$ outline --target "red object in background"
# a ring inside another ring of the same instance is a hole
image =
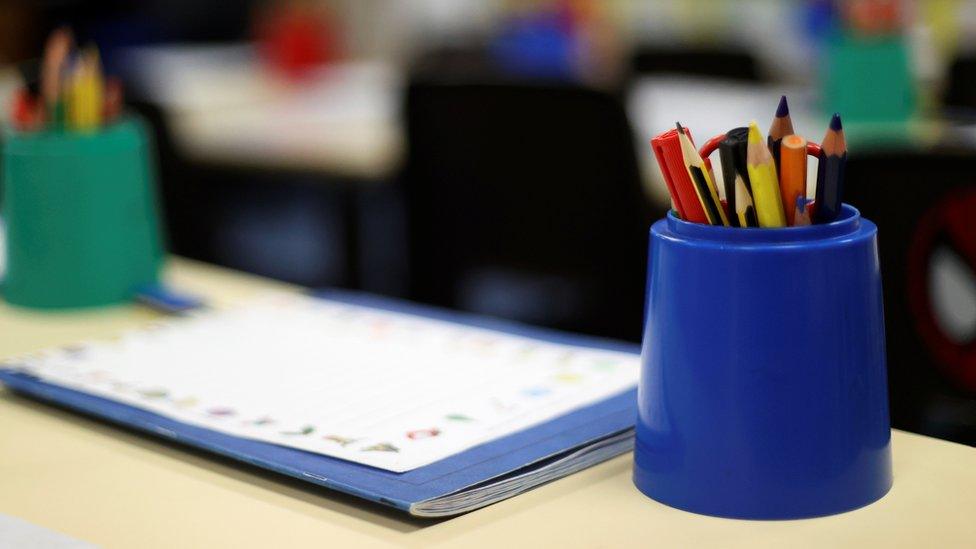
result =
[[[847,0],[843,5],[846,22],[850,28],[864,35],[878,35],[899,34],[905,25],[903,0]]]
[[[943,198],[923,216],[916,229],[909,253],[907,279],[910,304],[917,322],[916,329],[944,374],[958,386],[972,393],[976,393],[976,334],[971,334],[967,341],[957,341],[946,333],[940,325],[932,300],[930,284],[933,275],[932,262],[933,255],[942,247],[947,247],[969,267],[972,273],[976,273],[976,231],[972,222],[976,214],[976,190],[950,194]]]
[[[16,129],[23,131],[31,131],[39,129],[44,125],[44,111],[42,102],[39,96],[30,94],[26,89],[20,89],[14,95],[11,109],[12,113],[12,121]]]
[[[276,72],[292,80],[300,80],[307,76],[311,70],[336,59],[339,55],[336,28],[332,20],[321,10],[308,6],[285,3],[273,5],[258,18],[256,29],[260,54],[268,65]]]

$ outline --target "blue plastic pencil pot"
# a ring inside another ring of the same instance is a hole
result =
[[[839,219],[828,224],[778,229],[738,229],[687,223],[670,215],[651,227],[650,262],[633,481],[644,494],[667,505],[698,513],[747,519],[791,519],[838,513],[868,504],[882,497],[892,485],[883,313],[876,226],[846,204]]]

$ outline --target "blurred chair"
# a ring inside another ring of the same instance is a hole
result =
[[[359,241],[360,209],[366,185],[337,176],[298,169],[264,169],[203,162],[186,156],[175,142],[165,115],[159,106],[140,98],[128,101],[128,107],[142,116],[153,129],[158,161],[159,188],[168,252],[310,287],[337,286],[360,288],[362,283],[359,260]],[[371,184],[367,194],[377,194],[380,184]]]
[[[763,81],[756,59],[750,53],[732,48],[711,49],[705,48],[686,48],[676,49],[647,46],[637,47],[631,61],[631,69],[635,76],[644,76],[652,74],[677,74],[712,77],[753,82]]]
[[[949,67],[943,104],[953,114],[953,118],[962,118],[970,121],[976,118],[976,57],[968,56],[956,58]]]
[[[534,83],[444,83],[421,78],[413,81],[408,90],[406,108],[409,149],[405,186],[410,237],[410,263],[412,298],[429,303],[569,330],[634,340],[640,338],[644,297],[647,234],[650,223],[665,212],[653,210],[642,191],[635,154],[634,139],[621,103],[611,94],[575,86]]]
[[[883,279],[892,424],[896,427],[976,446],[976,231],[972,220],[976,217],[976,189],[971,174],[973,150],[937,150],[866,151],[852,156],[847,165],[845,199],[878,225],[881,268]]]

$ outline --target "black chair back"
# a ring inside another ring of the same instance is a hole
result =
[[[640,337],[644,295],[647,232],[650,222],[665,212],[655,212],[641,189],[633,136],[620,101],[613,95],[579,86],[530,83],[477,83],[416,81],[409,87],[406,108],[409,150],[405,183],[411,247],[410,258],[412,297],[421,301],[565,329],[634,340]]]

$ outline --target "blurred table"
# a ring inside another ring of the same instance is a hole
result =
[[[666,507],[642,496],[631,484],[631,455],[625,455],[503,502],[447,521],[420,521],[380,507],[283,477],[41,404],[0,389],[0,511],[104,547],[266,547],[273,546],[398,547],[517,547],[526,545],[572,547],[720,546],[725,547],[865,547],[968,547],[976,537],[976,449],[893,430],[895,485],[888,495],[873,505],[841,515],[798,521],[741,521],[700,516]],[[124,306],[81,312],[43,313],[0,306],[0,357],[87,338],[108,337],[158,317],[155,313],[136,306]],[[265,291],[295,291],[294,287],[181,259],[172,259],[165,276],[175,287],[205,295],[216,306],[230,304]]]
[[[210,46],[179,45],[135,48],[124,53],[121,63],[139,98],[161,107],[178,150],[189,159],[248,167],[314,170],[371,181],[387,178],[399,165],[404,147],[398,112],[401,98],[401,76],[391,67],[378,62],[340,62],[314,70],[302,82],[291,82],[275,77],[261,64],[252,45]]]
[[[404,261],[397,236],[405,231],[399,225],[396,181],[405,147],[399,112],[402,99],[402,76],[396,68],[379,62],[345,61],[314,68],[299,82],[277,76],[261,60],[254,45],[167,45],[127,49],[115,56],[136,104],[156,126],[160,155],[161,194],[173,252],[310,286],[337,286],[397,292],[402,288],[389,282],[386,272],[397,273]],[[370,236],[379,231],[383,238]]]

